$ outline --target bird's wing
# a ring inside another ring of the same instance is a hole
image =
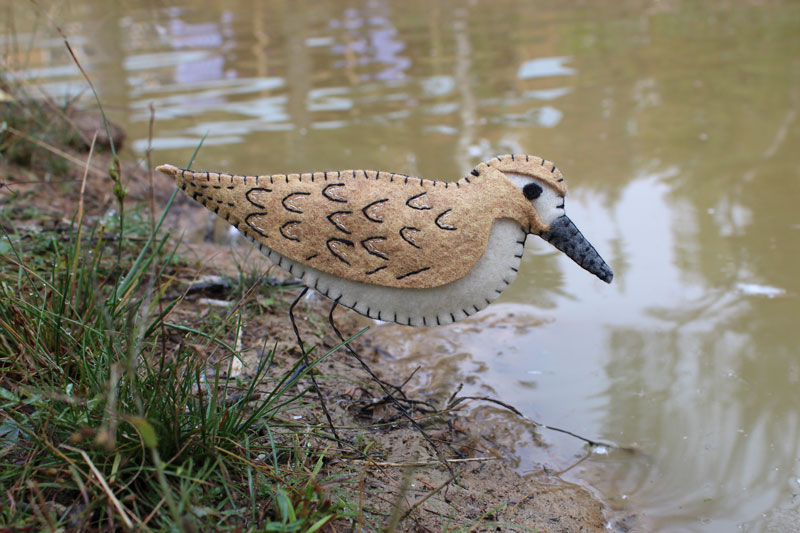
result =
[[[356,170],[283,175],[243,176],[192,171],[163,164],[158,170],[173,177],[186,193],[259,243],[294,261],[342,278],[387,287],[418,288],[436,287],[462,278],[478,262],[486,247],[493,219],[479,208],[485,192],[468,179],[450,183],[383,172]]]

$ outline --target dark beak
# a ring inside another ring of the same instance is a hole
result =
[[[539,235],[568,256],[580,266],[607,283],[612,282],[613,272],[593,247],[565,214],[551,222],[549,229]]]

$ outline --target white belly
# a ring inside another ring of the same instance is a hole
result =
[[[481,310],[495,300],[516,277],[521,262],[526,234],[517,222],[509,219],[494,220],[486,250],[473,269],[463,278],[438,287],[419,289],[405,289],[373,285],[339,278],[292,260],[251,239],[263,253],[279,266],[327,297],[370,318],[413,326],[430,326],[448,324],[465,318]]]

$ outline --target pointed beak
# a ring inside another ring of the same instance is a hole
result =
[[[573,223],[565,214],[551,222],[549,229],[541,234],[542,237],[568,256],[580,266],[607,283],[612,282],[613,274],[611,269]]]

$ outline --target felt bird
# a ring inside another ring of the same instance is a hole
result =
[[[589,272],[610,284],[614,273],[565,213],[566,183],[553,162],[529,155],[502,155],[480,164],[459,181],[447,182],[369,170],[354,170],[251,176],[195,171],[164,164],[156,169],[173,178],[186,193],[238,229],[277,265],[336,303],[371,318],[413,326],[435,326],[459,321],[485,308],[509,286],[518,273],[527,235],[535,234],[554,245]]]

